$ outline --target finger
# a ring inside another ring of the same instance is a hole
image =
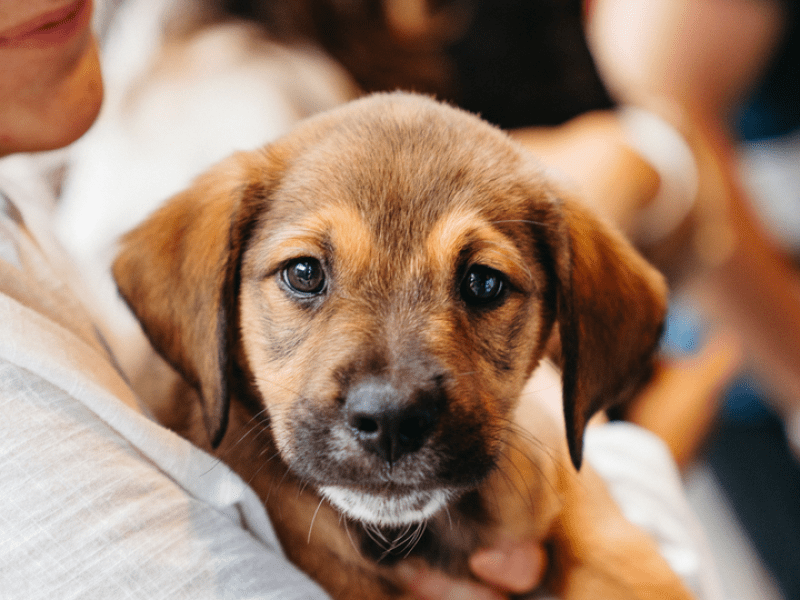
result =
[[[525,541],[507,541],[488,549],[479,550],[472,555],[469,562],[472,572],[482,581],[510,592],[519,593],[530,591],[539,585],[545,571],[547,560],[545,551],[539,544]]]
[[[414,596],[420,600],[507,600],[504,595],[487,587],[474,582],[453,579],[435,570],[403,564],[396,569],[401,581]]]

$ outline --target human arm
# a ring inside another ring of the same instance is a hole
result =
[[[700,179],[694,236],[687,246],[694,259],[698,296],[707,298],[706,307],[714,319],[741,335],[746,353],[783,414],[796,410],[800,391],[800,346],[793,342],[800,333],[800,278],[760,226],[741,183],[735,153],[735,137],[731,130],[732,115],[760,79],[777,49],[786,24],[784,4],[774,0],[761,1],[735,0],[724,2],[681,0],[659,0],[645,4],[624,0],[594,0],[587,19],[590,44],[602,76],[620,101],[643,107],[664,117],[686,136],[696,157]]]

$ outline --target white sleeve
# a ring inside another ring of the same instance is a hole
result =
[[[326,595],[288,562],[275,545],[267,545],[248,530],[244,515],[234,520],[226,509],[238,510],[243,505],[235,485],[228,488],[214,470],[225,470],[223,465],[208,466],[211,494],[233,500],[228,506],[215,506],[191,492],[67,391],[16,365],[0,361],[0,527],[0,599],[21,600],[145,598],[240,599],[322,599]]]
[[[603,479],[626,518],[650,534],[659,546],[661,554],[699,600],[722,600],[724,596],[711,551],[700,523],[686,497],[678,470],[665,444],[655,435],[644,429],[628,423],[610,423],[587,430],[585,442],[585,457]]]

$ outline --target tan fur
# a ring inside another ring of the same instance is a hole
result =
[[[357,517],[344,519],[317,491],[331,485],[382,499],[414,496],[415,490],[441,489],[452,495],[448,519],[441,510],[430,518],[422,558],[464,572],[466,556],[501,510],[488,499],[502,497],[499,474],[507,468],[515,429],[509,426],[520,392],[555,335],[559,341],[569,452],[576,467],[580,465],[583,430],[589,417],[603,407],[628,399],[645,379],[666,306],[663,280],[621,238],[545,183],[531,157],[502,133],[470,115],[415,95],[377,95],[307,121],[292,134],[260,151],[233,156],[199,180],[126,238],[113,270],[120,289],[155,346],[197,392],[184,430],[195,442],[215,451],[250,482],[265,502],[288,555],[338,598],[399,597],[388,566],[378,567],[355,548],[366,539]],[[550,531],[566,487],[551,458],[526,456],[536,475],[526,485],[541,513],[534,526],[541,537]],[[354,407],[386,393],[386,412],[399,411],[403,437],[375,437]],[[462,280],[476,265],[502,274],[504,295],[484,305],[469,302]],[[294,259],[319,261],[326,277],[324,290],[305,296],[287,286],[286,273]],[[200,430],[191,427],[192,418],[205,424]]]

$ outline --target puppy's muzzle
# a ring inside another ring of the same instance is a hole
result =
[[[462,486],[451,477],[445,476],[442,470],[451,445],[442,431],[447,428],[448,398],[444,375],[415,372],[415,377],[400,369],[406,375],[400,378],[367,373],[355,378],[342,390],[341,405],[332,428],[338,450],[327,454],[337,466],[319,479],[319,491],[343,513],[356,520],[384,527],[403,527],[427,520],[456,495]],[[324,443],[318,456],[325,456]],[[465,453],[454,451],[454,456],[460,456]]]
[[[391,466],[403,457],[418,451],[427,441],[438,424],[444,400],[444,394],[438,382],[432,390],[418,390],[411,393],[400,390],[396,385],[378,378],[370,378],[351,387],[346,396],[343,414],[352,434],[366,452],[376,455]]]

